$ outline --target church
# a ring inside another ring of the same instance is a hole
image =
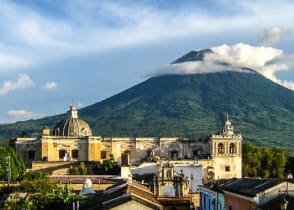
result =
[[[45,126],[40,135],[33,137],[18,137],[15,141],[15,148],[17,153],[21,155],[27,167],[32,167],[36,162],[40,163],[55,163],[87,161],[99,161],[111,158],[123,165],[137,165],[151,157],[158,161],[167,160],[172,162],[195,163],[201,164],[207,176],[219,177],[220,178],[242,177],[242,135],[235,133],[231,122],[227,116],[223,129],[219,133],[209,136],[203,140],[187,138],[165,137],[156,138],[150,137],[108,137],[94,136],[90,126],[83,120],[79,118],[78,111],[74,105],[71,104],[66,118],[57,123],[52,132]]]

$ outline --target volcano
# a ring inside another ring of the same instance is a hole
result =
[[[293,136],[294,130],[294,91],[285,88],[271,81],[253,70],[247,71],[226,71],[227,65],[223,65],[224,70],[219,72],[179,75],[173,74],[153,77],[105,100],[79,110],[80,117],[89,123],[95,135],[108,136],[137,137],[154,137],[169,136],[205,138],[209,134],[220,130],[228,113],[237,131],[241,132],[245,140],[251,141],[260,145],[294,148]],[[20,135],[20,129],[29,133],[38,132],[45,126],[52,127],[65,115],[57,115],[50,117],[0,126],[0,132],[4,138],[4,134],[9,137]],[[213,53],[210,49],[199,51],[193,51],[176,60],[171,64],[176,64],[197,61],[201,61],[206,53]]]

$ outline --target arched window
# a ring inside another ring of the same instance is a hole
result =
[[[198,150],[194,150],[193,152],[193,156],[194,160],[196,158],[201,158],[202,157],[204,153],[203,149],[196,149]]]
[[[65,157],[66,151],[64,149],[60,149],[59,152],[59,159],[63,159]]]
[[[224,154],[225,152],[224,148],[224,144],[223,143],[219,143],[218,146],[218,153],[220,154]]]
[[[130,160],[130,152],[128,151],[126,151],[121,154],[122,165],[125,166],[129,166]]]
[[[60,132],[60,129],[58,128],[56,129],[55,130],[55,136],[59,136]]]
[[[230,143],[229,148],[229,153],[231,154],[236,153],[236,145],[234,143]]]

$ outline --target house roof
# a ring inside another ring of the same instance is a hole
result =
[[[149,188],[145,186],[135,182],[127,184],[126,182],[122,182],[124,183],[119,183],[115,185],[108,188],[102,192],[98,192],[89,198],[86,203],[81,203],[81,209],[93,210],[102,209],[104,210],[119,206],[127,202],[131,201],[135,201],[152,209],[163,209],[162,205],[156,200]]]
[[[216,181],[218,182],[214,184],[200,185],[199,187],[206,189],[209,191],[217,192],[219,193],[223,193],[223,189],[227,186],[231,184],[233,182],[237,180],[236,178],[231,178],[233,179],[221,179]]]
[[[251,197],[255,197],[257,194],[266,190],[283,182],[279,180],[267,180],[256,178],[240,178],[242,179],[238,179],[230,183],[225,185],[223,188],[223,190],[230,192],[239,194]]]
[[[136,202],[140,203],[145,206],[153,209],[157,209],[159,210],[163,209],[163,206],[160,204],[156,202],[151,201],[135,194],[125,194],[123,195],[104,202],[102,204],[102,209],[108,209],[119,206],[123,204],[132,200],[136,201]]]
[[[127,185],[124,181],[124,183],[120,183],[115,185],[108,188],[104,191],[100,191],[93,194],[84,202],[81,201],[80,208],[81,209],[94,210],[104,209],[106,209],[102,207],[102,203],[105,202],[112,200],[113,198],[117,198],[122,196],[126,194],[127,192]]]

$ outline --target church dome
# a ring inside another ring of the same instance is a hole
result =
[[[74,105],[71,105],[68,114],[67,118],[59,122],[55,127],[53,131],[53,134],[56,136],[93,136],[92,131],[88,124],[83,120],[78,117],[78,112]]]

